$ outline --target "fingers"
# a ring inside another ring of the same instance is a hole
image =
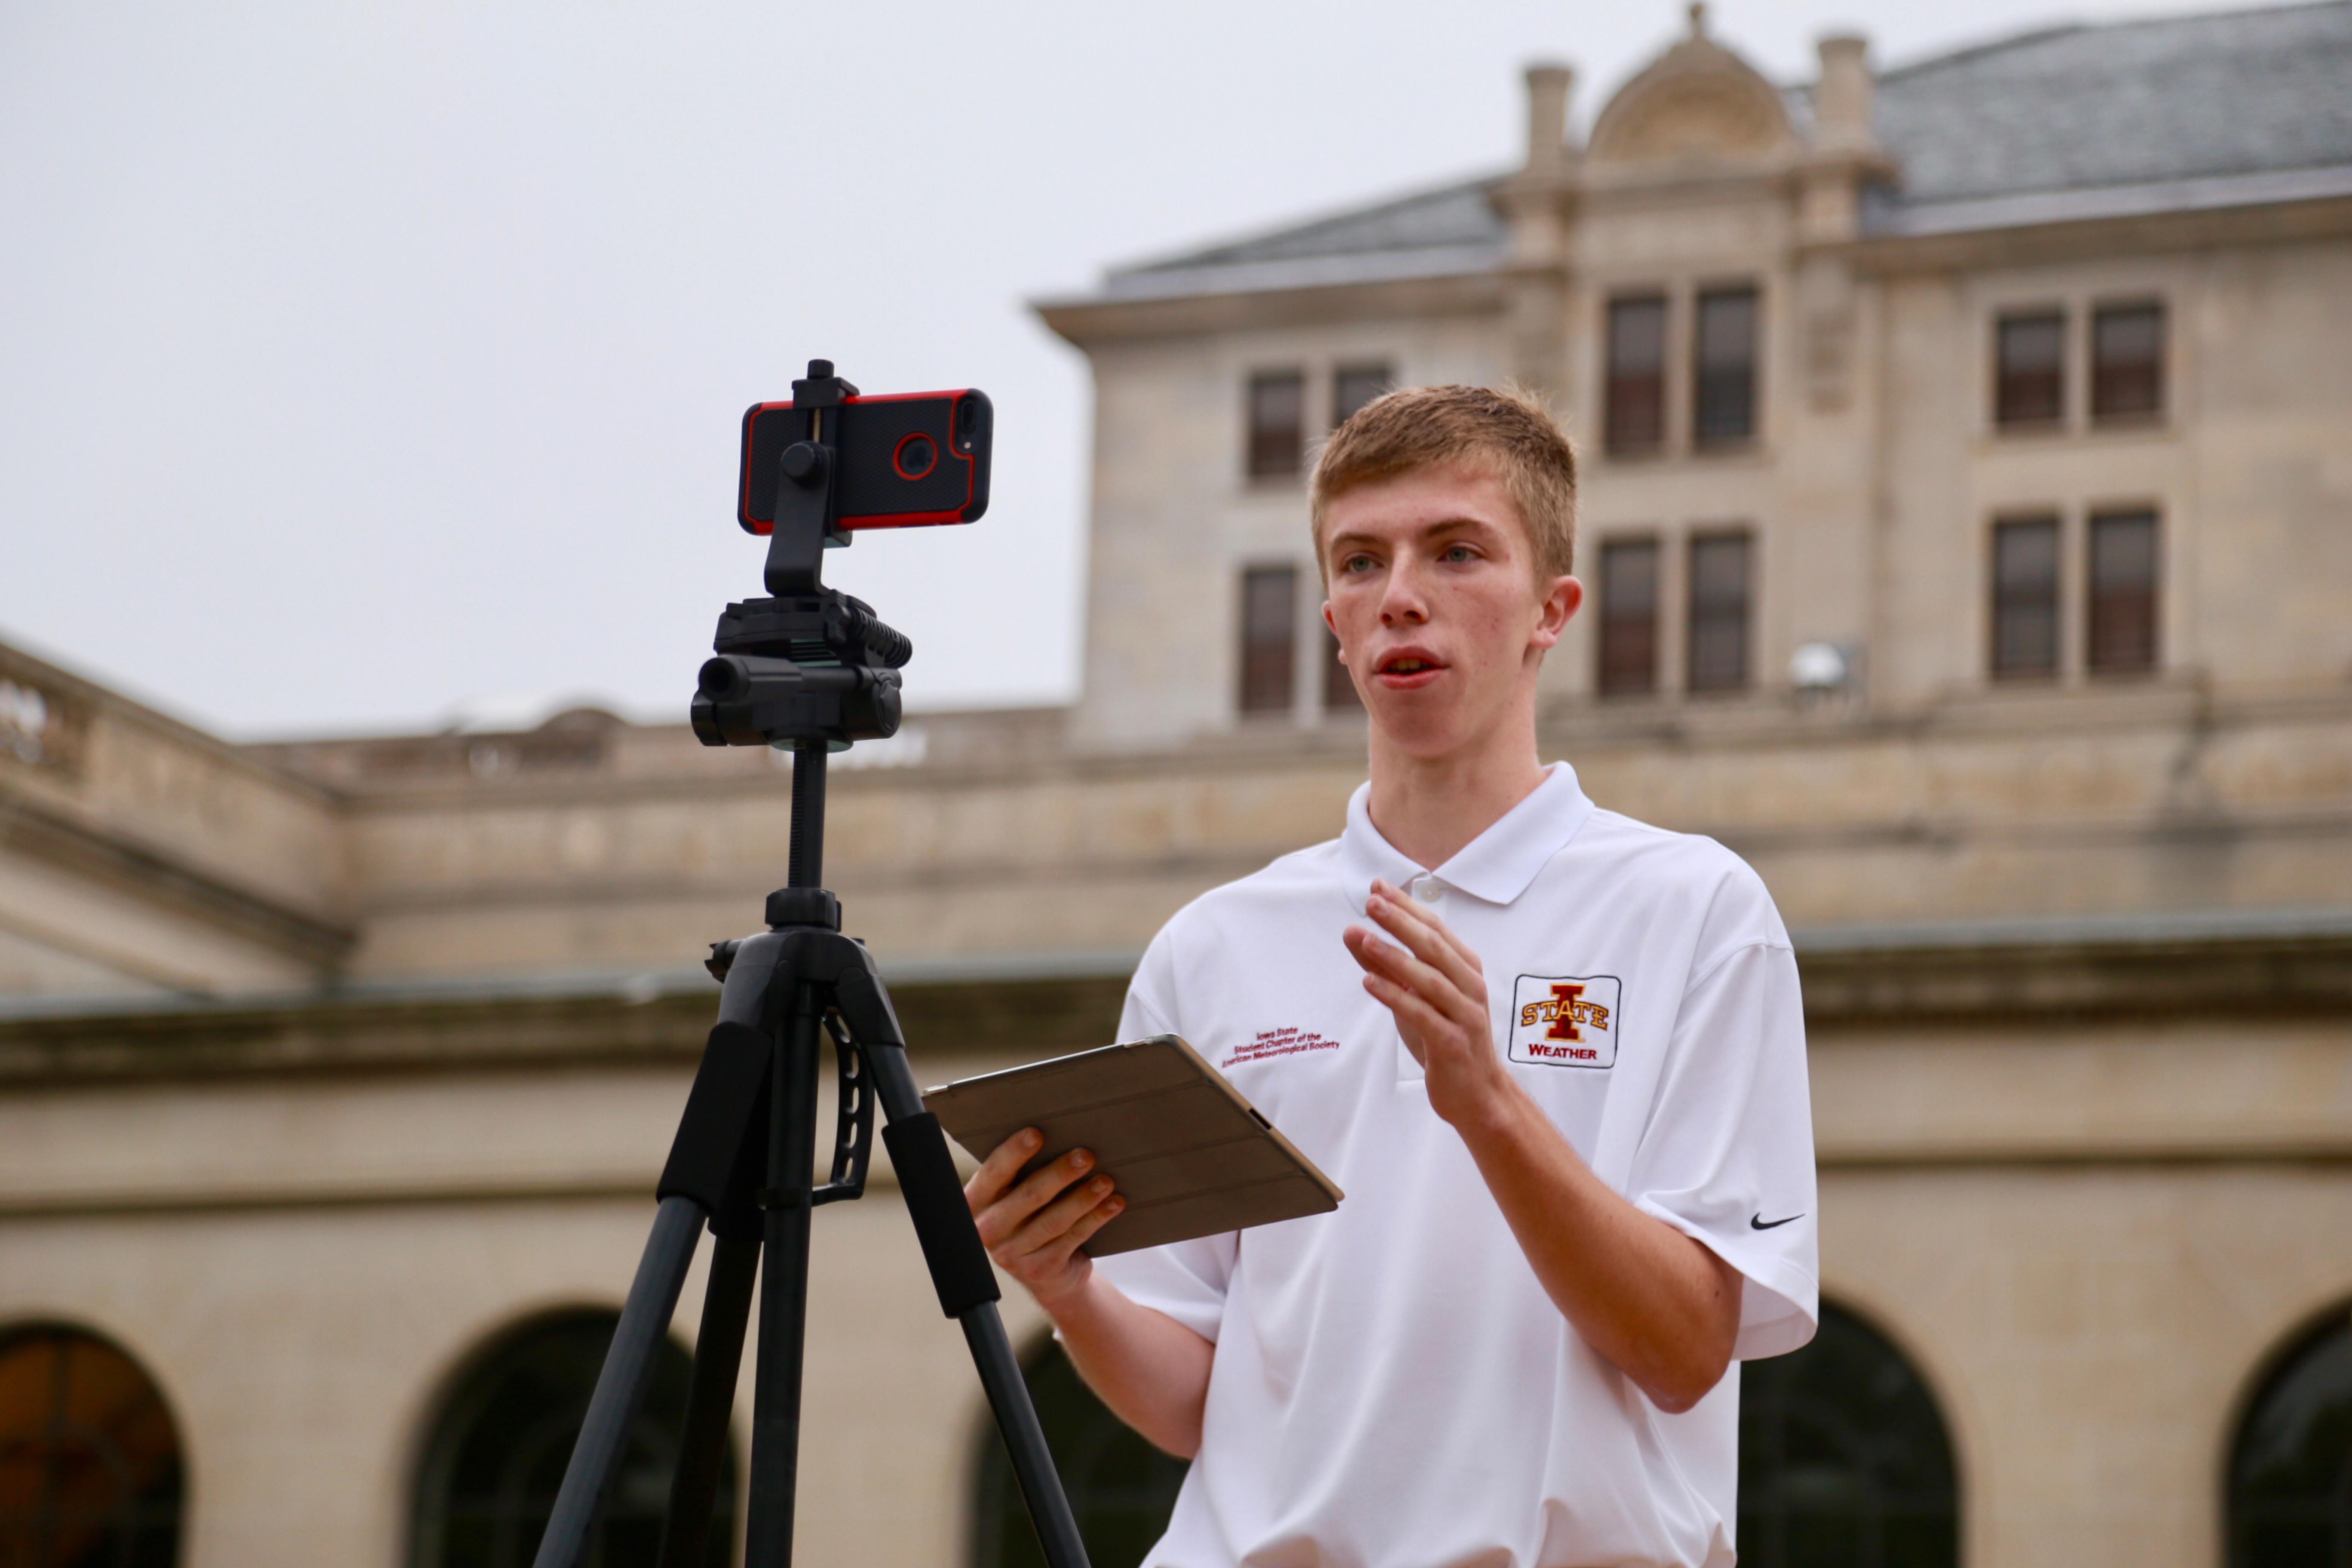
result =
[[[1104,1225],[1122,1212],[1127,1205],[1126,1198],[1114,1193],[1080,1217],[1065,1235],[1060,1256],[1066,1260],[1094,1236]]]
[[[1364,927],[1350,927],[1344,935],[1347,947],[1369,975],[1381,977],[1422,999],[1452,1026],[1468,1033],[1483,1035],[1488,1027],[1484,977],[1474,972],[1465,977],[1423,960],[1411,950],[1380,939]]]
[[[1024,1129],[1009,1138],[986,1158],[964,1187],[968,1205],[975,1217],[998,1200],[1025,1162],[1037,1151],[1043,1137],[1036,1128]]]
[[[1029,1174],[975,1213],[975,1222],[984,1246],[992,1250],[1028,1224],[1033,1216],[1090,1171],[1094,1163],[1089,1151],[1075,1149]]]
[[[1417,1060],[1427,1066],[1425,1042],[1432,1038],[1456,1037],[1465,1042],[1476,1037],[1418,994],[1381,974],[1368,972],[1364,983],[1367,991],[1389,1008],[1395,1018],[1399,1031]]]
[[[1109,1177],[1094,1172],[1092,1152],[1076,1149],[1022,1178],[1018,1173],[1043,1145],[1042,1132],[1032,1127],[1016,1133],[990,1153],[964,1187],[965,1195],[982,1241],[995,1263],[1024,1286],[1047,1310],[1088,1279],[1091,1264],[1077,1250],[1127,1205]]]
[[[1368,970],[1362,979],[1366,991],[1391,1010],[1401,1039],[1415,1061],[1426,1068],[1428,1061],[1424,1030],[1427,1016],[1433,1016],[1426,1005],[1396,983]],[[1418,1016],[1408,1018],[1406,1005],[1409,1001]]]
[[[1347,928],[1344,943],[1364,971],[1366,991],[1391,1010],[1402,1042],[1424,1068],[1435,1071],[1432,1052],[1450,1062],[1491,1055],[1475,1047],[1488,1042],[1491,1029],[1483,970],[1476,956],[1439,919],[1384,879],[1374,880],[1366,901],[1366,913],[1379,926],[1379,932],[1360,924]]]
[[[1006,1141],[965,1189],[982,1243],[1000,1265],[1032,1285],[1066,1265],[1076,1249],[1126,1205],[1109,1177],[1098,1174],[1086,1180],[1095,1163],[1089,1151],[1071,1151],[1005,1189],[1005,1176],[988,1168],[1001,1160],[1014,1172],[1042,1142],[1033,1129]],[[982,1202],[983,1184],[998,1190],[998,1194]]]
[[[1125,1206],[1125,1199],[1114,1193],[1111,1179],[1098,1174],[1092,1179],[1075,1184],[1008,1237],[1000,1248],[1009,1267],[1020,1271],[1018,1265],[1024,1262],[1030,1268],[1059,1267],[1083,1243]]]
[[[1433,910],[1384,879],[1375,879],[1367,900],[1367,914],[1416,956],[1444,973],[1456,984],[1472,991],[1483,989],[1483,967],[1477,957]]]

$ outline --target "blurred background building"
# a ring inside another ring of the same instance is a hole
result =
[[[1706,33],[1703,14],[1569,143],[1570,71],[1531,68],[1521,167],[1139,267],[1038,310],[1093,365],[1097,401],[1085,691],[1072,709],[928,715],[847,757],[833,785],[829,878],[888,973],[926,1081],[1108,1039],[1129,966],[1159,923],[1193,894],[1334,832],[1362,767],[1361,714],[1320,624],[1301,485],[1317,438],[1388,386],[1514,378],[1546,391],[1580,440],[1587,609],[1546,669],[1544,741],[1602,805],[1726,841],[1762,871],[1796,936],[1805,984],[1822,1180],[1825,1331],[1813,1349],[1745,1369],[1741,1555],[1752,1563],[2344,1563],[2352,1553],[2352,9],[2337,3],[2039,33],[1876,74],[1860,38],[1824,39],[1814,81],[1776,87]],[[236,747],[32,658],[0,647],[0,1562],[32,1564],[523,1563],[652,1210],[648,1195],[714,1005],[702,946],[747,929],[785,863],[786,772],[589,708],[437,734]],[[1027,1560],[977,1392],[887,1179],[817,1226],[800,1536],[807,1561],[999,1565]],[[1178,1474],[1093,1407],[1008,1301],[1105,1568],[1139,1550]],[[616,1508],[606,1563],[641,1561],[683,1373],[669,1365]]]

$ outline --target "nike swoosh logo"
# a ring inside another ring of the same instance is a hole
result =
[[[1801,1214],[1769,1222],[1763,1221],[1759,1212],[1751,1217],[1751,1227],[1756,1230],[1767,1230],[1791,1223],[1795,1220],[1803,1217]]]

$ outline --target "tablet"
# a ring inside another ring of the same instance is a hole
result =
[[[968,1152],[982,1160],[1023,1127],[1035,1126],[1045,1134],[1041,1151],[1024,1167],[1024,1175],[1079,1146],[1090,1150],[1128,1205],[1093,1236],[1082,1250],[1097,1258],[1333,1210],[1344,1194],[1184,1040],[1173,1035],[1096,1048],[926,1089],[923,1103]]]

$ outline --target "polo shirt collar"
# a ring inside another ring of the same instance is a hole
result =
[[[1491,904],[1508,905],[1529,887],[1545,864],[1573,837],[1595,808],[1580,789],[1571,766],[1564,762],[1550,764],[1545,782],[1446,862],[1430,873],[1387,842],[1372,824],[1369,813],[1370,784],[1361,784],[1350,798],[1337,861],[1349,903],[1360,914],[1372,880],[1381,877],[1402,888],[1425,875]]]

